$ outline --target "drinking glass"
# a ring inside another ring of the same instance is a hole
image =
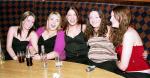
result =
[[[4,55],[2,51],[0,51],[0,64],[3,64],[5,59]]]
[[[41,59],[43,66],[43,68],[47,68],[48,67],[47,58],[47,54],[42,52],[41,55]]]
[[[58,69],[59,68],[62,66],[62,62],[60,58],[58,57],[60,56],[56,57],[55,58],[55,65]]]
[[[0,41],[0,64],[3,64],[5,59],[4,53],[2,52],[1,43]]]
[[[27,48],[26,55],[26,60],[27,66],[32,66],[33,65],[32,60],[32,58],[29,50]]]
[[[18,59],[19,63],[23,63],[25,59],[25,53],[22,51],[18,51],[17,54]]]

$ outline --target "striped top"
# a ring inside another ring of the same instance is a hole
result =
[[[113,45],[107,38],[103,37],[92,37],[88,40],[88,44],[90,47],[88,54],[88,58],[94,62],[97,63],[101,63],[107,61],[116,60],[117,59],[117,55],[115,51],[115,49]]]

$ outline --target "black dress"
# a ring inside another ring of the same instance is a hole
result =
[[[89,49],[86,42],[87,42],[87,41],[84,36],[84,33],[81,31],[78,35],[73,38],[66,35],[65,36],[65,40],[66,44],[65,48],[66,54],[66,60],[69,61],[75,62],[79,63],[88,64],[88,59],[87,54]]]
[[[41,54],[41,45],[45,45],[44,46],[45,53],[48,53],[53,51],[55,43],[56,37],[56,35],[52,37],[45,40],[44,40],[42,36],[41,35],[38,41],[39,54],[40,52]]]
[[[26,50],[27,45],[28,47],[29,41],[21,41],[18,39],[14,37],[13,38],[12,47],[16,55],[18,51],[19,52],[24,52],[25,54]]]

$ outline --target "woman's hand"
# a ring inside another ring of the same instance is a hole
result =
[[[146,61],[148,55],[148,51],[146,50],[145,49],[143,53],[143,57]]]

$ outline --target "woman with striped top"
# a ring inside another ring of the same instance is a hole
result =
[[[85,31],[86,36],[88,39],[88,44],[90,47],[88,54],[88,58],[89,58],[91,64],[93,64],[98,67],[101,68],[105,69],[109,71],[115,71],[116,67],[117,69],[116,63],[117,55],[115,51],[115,49],[113,45],[108,39],[108,35],[107,22],[104,15],[101,11],[96,10],[92,10],[89,14],[88,19],[89,20],[87,26],[86,30]]]

